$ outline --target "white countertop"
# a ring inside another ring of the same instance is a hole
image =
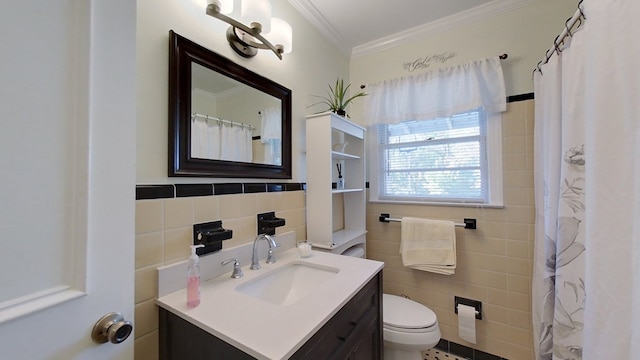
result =
[[[195,308],[188,308],[186,304],[186,291],[182,289],[159,298],[156,304],[258,359],[276,360],[289,358],[319,329],[334,315],[371,279],[383,268],[382,262],[344,256],[314,250],[311,257],[302,259],[298,257],[297,249],[293,248],[277,255],[277,262],[273,264],[266,264],[261,260],[262,270],[250,270],[248,265],[242,267],[245,276],[237,280],[230,278],[231,272],[201,283],[201,304]],[[293,261],[300,261],[334,267],[340,270],[332,279],[320,284],[299,301],[289,305],[275,305],[238,292],[235,287]]]

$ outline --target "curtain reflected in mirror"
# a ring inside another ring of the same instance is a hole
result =
[[[260,112],[261,120],[261,134],[260,141],[262,145],[258,147],[254,146],[254,159],[260,159],[262,163],[273,164],[277,164],[278,165],[282,163],[281,147],[281,136],[282,132],[281,125],[281,120],[282,116],[280,107],[272,107],[264,110]]]
[[[281,127],[282,117],[280,100],[276,98],[204,67],[196,63],[192,63],[191,116],[191,154],[192,158],[281,165]]]

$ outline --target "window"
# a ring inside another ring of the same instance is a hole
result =
[[[499,114],[487,114],[479,108],[446,118],[439,118],[416,121],[408,121],[396,124],[379,124],[374,126],[374,133],[370,140],[373,146],[371,153],[371,201],[465,204],[502,206],[501,118]]]

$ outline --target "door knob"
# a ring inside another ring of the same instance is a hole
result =
[[[130,321],[126,321],[122,315],[118,313],[112,312],[102,317],[94,326],[91,335],[92,340],[97,343],[103,343],[110,342],[116,344],[121,343],[127,339],[132,332],[133,326]]]

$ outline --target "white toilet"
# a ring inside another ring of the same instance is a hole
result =
[[[441,335],[436,315],[431,309],[419,303],[403,297],[389,294],[383,294],[383,324],[384,360],[422,360],[422,351],[432,348],[440,341]],[[344,255],[364,258],[364,250],[360,247],[353,247],[341,253]]]
[[[422,356],[421,351],[432,348],[439,342],[441,335],[437,320],[436,314],[429,308],[419,303],[403,297],[387,294],[383,294],[383,327],[384,349],[384,359],[389,360],[421,360]]]

